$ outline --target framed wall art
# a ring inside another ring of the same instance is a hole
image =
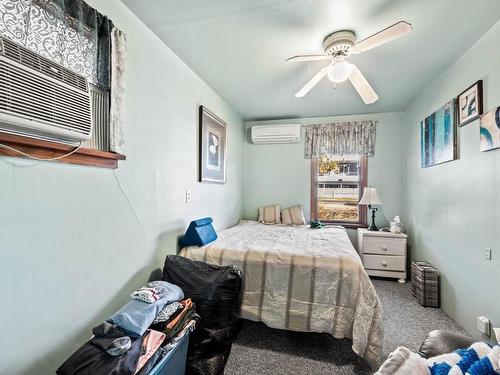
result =
[[[435,165],[454,160],[457,158],[457,150],[456,105],[456,100],[451,100],[442,107],[421,121],[420,125],[421,137],[421,166],[424,168]]]
[[[200,106],[199,113],[199,181],[202,182],[226,184],[226,158],[227,154],[226,131],[227,124],[204,106]]]
[[[462,126],[470,122],[475,120],[480,117],[483,113],[483,84],[482,80],[479,80],[459,95],[457,99],[458,103],[458,125]]]
[[[492,110],[481,116],[480,125],[480,151],[488,151],[493,149],[500,148],[500,107],[499,107]]]

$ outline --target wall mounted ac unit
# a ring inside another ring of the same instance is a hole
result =
[[[283,125],[263,125],[255,126],[251,127],[251,140],[253,144],[275,144],[296,143],[300,142],[301,127],[300,124],[287,124]]]
[[[18,134],[34,138],[45,139],[68,143],[76,143],[90,139],[92,128],[91,103],[88,83],[85,78],[3,37],[0,40],[0,132]]]

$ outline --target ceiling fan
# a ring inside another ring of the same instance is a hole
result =
[[[323,42],[325,53],[317,55],[299,55],[288,58],[285,62],[297,62],[310,61],[329,60],[330,64],[322,69],[301,89],[294,95],[297,97],[303,97],[317,84],[326,76],[335,84],[343,82],[349,79],[352,84],[366,104],[371,104],[376,102],[379,98],[374,90],[358,68],[354,65],[347,62],[346,60],[350,55],[364,52],[403,36],[411,32],[412,28],[411,24],[405,21],[401,21],[357,43],[356,44],[355,33],[349,30],[337,31],[326,36]]]

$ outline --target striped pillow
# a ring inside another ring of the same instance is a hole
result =
[[[281,222],[280,211],[280,206],[278,205],[273,205],[271,206],[259,207],[258,212],[258,222],[264,223],[267,224],[280,224]]]
[[[282,210],[282,223],[288,225],[305,225],[306,223],[304,215],[302,205],[298,205]]]

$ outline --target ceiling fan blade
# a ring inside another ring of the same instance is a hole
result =
[[[295,94],[295,97],[299,98],[303,97],[316,85],[327,75],[329,65],[320,70],[304,87]]]
[[[349,78],[350,81],[361,97],[366,104],[372,104],[376,102],[379,98],[379,97],[364,76],[358,68],[354,66],[350,75]]]
[[[412,25],[405,21],[401,21],[367,38],[361,41],[354,46],[354,49],[359,51],[364,52],[371,49],[396,39],[405,35],[412,31]]]
[[[330,60],[332,56],[326,55],[298,55],[286,59],[285,62],[294,62],[313,61]]]

